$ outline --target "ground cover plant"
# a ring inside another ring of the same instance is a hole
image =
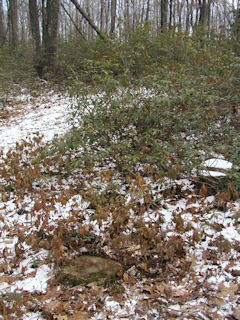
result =
[[[145,30],[133,34],[127,45],[115,44],[99,51],[99,43],[93,43],[89,55],[82,59],[78,69],[76,65],[78,59],[73,55],[71,64],[64,65],[61,57],[69,48],[59,52],[58,66],[53,76],[59,81],[63,74],[68,76],[66,83],[72,96],[66,108],[72,107],[71,129],[64,135],[46,144],[40,133],[3,153],[0,164],[1,273],[0,293],[0,315],[5,319],[176,319],[240,319],[239,310],[240,269],[239,262],[240,251],[239,154],[239,76],[240,60],[235,52],[219,42],[204,47],[194,38],[159,36],[151,39]],[[96,278],[79,284],[61,280],[61,269],[82,255],[87,255],[110,258],[121,264],[122,268],[112,280],[100,284]],[[216,157],[230,161],[234,166],[222,178],[204,178],[201,173],[203,160]]]

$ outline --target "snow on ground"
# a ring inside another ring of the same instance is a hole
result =
[[[0,118],[0,150],[2,149],[5,154],[9,147],[14,147],[15,143],[27,138],[31,137],[38,132],[43,135],[44,141],[49,141],[56,135],[61,135],[65,133],[69,127],[68,117],[70,116],[72,99],[67,94],[57,93],[52,90],[46,90],[37,97],[31,96],[31,93],[23,93],[17,97],[17,101],[13,101],[18,105],[18,114],[9,121]]]
[[[102,311],[96,311],[97,304],[83,310],[95,313],[91,318],[78,317],[81,319],[169,319],[239,319],[240,293],[240,203],[236,201],[229,204],[225,212],[215,209],[216,200],[214,196],[204,198],[193,194],[189,180],[182,180],[171,182],[166,180],[165,186],[181,186],[181,190],[187,193],[182,197],[163,197],[164,186],[146,179],[146,184],[152,191],[153,200],[159,203],[159,208],[146,210],[141,215],[146,225],[156,223],[162,218],[161,232],[167,239],[177,234],[176,224],[179,224],[179,235],[185,241],[186,259],[189,264],[189,271],[178,283],[173,279],[167,283],[157,278],[152,282],[147,278],[138,282],[137,271],[132,267],[125,276],[124,292],[120,299],[119,294],[112,296],[104,294],[97,288],[89,288],[90,296],[101,292],[98,304],[102,304]],[[71,176],[60,184],[54,179],[44,182],[55,196],[60,189],[69,194],[65,202],[56,196],[48,211],[35,205],[40,200],[33,194],[25,195],[19,200],[17,196],[12,194],[10,199],[0,202],[0,264],[0,302],[10,295],[20,295],[47,296],[50,304],[54,302],[48,296],[48,280],[52,278],[55,265],[46,263],[50,248],[42,248],[36,254],[25,239],[30,239],[31,234],[38,232],[47,222],[50,231],[60,221],[71,218],[74,212],[78,212],[83,225],[88,225],[97,236],[104,236],[112,218],[111,214],[101,225],[92,218],[93,211],[80,195],[70,193],[74,185],[78,183],[79,177]],[[0,119],[0,146],[4,153],[17,142],[39,131],[45,141],[49,141],[57,134],[63,134],[69,127],[67,120],[70,114],[72,100],[69,96],[48,90],[36,98],[24,93],[18,97],[20,113],[8,120]],[[28,309],[22,320],[45,320],[40,311]],[[229,169],[232,165],[221,159],[211,161],[204,166]],[[103,191],[106,186],[99,177],[89,182],[88,188],[102,187]],[[131,232],[137,218],[133,210],[130,212],[128,232]],[[137,255],[142,255],[141,244],[125,249]],[[121,193],[126,196],[126,204],[130,203],[133,196],[122,187]],[[84,307],[86,303],[81,287],[78,292]],[[18,265],[15,259],[20,251],[24,258]],[[64,318],[57,314],[55,319],[77,319],[69,316]],[[144,205],[144,199],[139,196],[138,200],[140,205]],[[104,246],[105,252],[111,254],[107,245]],[[58,297],[61,293],[60,289],[54,293]],[[73,295],[72,302],[77,298]],[[82,247],[82,253],[86,248]]]

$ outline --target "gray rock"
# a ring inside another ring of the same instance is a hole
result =
[[[122,268],[121,264],[111,259],[94,256],[82,256],[74,259],[73,261],[62,267],[58,274],[58,278],[60,282],[73,286],[76,286],[82,284],[88,284],[93,282],[97,282],[99,284],[103,284],[108,281],[113,281],[116,277],[117,274]]]

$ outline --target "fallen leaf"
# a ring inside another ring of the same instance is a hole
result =
[[[55,300],[52,301],[48,303],[43,306],[43,313],[46,314],[51,314],[61,305],[61,301],[59,301],[55,299]]]
[[[189,296],[189,292],[185,289],[181,288],[183,289],[178,289],[174,291],[173,292],[173,297],[185,297]]]
[[[149,286],[145,285],[147,286],[145,286],[142,288],[141,289],[142,294],[143,293],[147,293],[152,294],[153,292],[153,288]]]
[[[64,316],[60,315],[53,315],[53,320],[68,320],[68,318],[65,314]]]
[[[73,315],[68,318],[68,320],[87,320],[91,318],[90,314],[89,314],[85,312],[80,311],[73,314]]]
[[[240,310],[235,308],[234,308],[233,312],[233,316],[236,320],[240,320]]]
[[[148,272],[147,264],[143,262],[140,264],[140,267],[143,271]]]

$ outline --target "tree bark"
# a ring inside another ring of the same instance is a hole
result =
[[[101,39],[105,40],[109,40],[109,38],[100,30],[98,28],[94,23],[92,20],[80,6],[76,0],[70,0],[75,6],[76,8],[80,13],[83,17],[84,18],[86,19],[90,26],[94,29]]]
[[[235,41],[236,39],[239,43],[240,41],[240,8],[236,10],[235,13],[235,18],[234,16],[235,20],[233,26],[233,30]]]
[[[199,0],[200,12],[199,23],[201,26],[205,28],[206,27],[207,15],[207,7],[206,0]]]
[[[116,9],[117,5],[116,0],[111,0],[111,20],[110,35],[114,33],[115,31],[116,15]]]
[[[30,24],[31,30],[34,46],[33,62],[39,76],[40,78],[41,76],[42,71],[41,64],[41,41],[39,23],[37,0],[29,0],[29,10]]]
[[[150,6],[150,0],[147,1],[146,16],[145,21],[148,22],[149,20]]]
[[[15,48],[17,47],[18,43],[18,5],[17,0],[11,0],[9,1],[8,14],[8,21],[9,35],[9,39],[10,45],[11,45]]]
[[[101,0],[100,16],[100,29],[103,33],[104,27],[104,16],[105,8],[105,4],[104,0]]]
[[[161,0],[161,28],[162,32],[167,30],[167,25],[168,9],[168,0]]]
[[[59,18],[60,4],[60,0],[49,0],[47,1],[46,12],[46,29],[45,38],[43,38],[44,52],[44,65],[50,67],[52,67],[54,63],[54,60],[57,48],[57,42],[58,26]]]
[[[3,3],[3,2],[4,1],[0,0],[0,46],[2,46],[4,44],[5,40],[5,34],[4,19]]]
[[[125,3],[125,33],[130,31],[131,26],[130,23],[130,11],[129,4],[129,0],[126,0]]]
[[[186,0],[187,9],[186,16],[186,27],[185,32],[188,36],[189,33],[190,25],[190,11],[189,2],[190,1]]]
[[[170,1],[169,6],[169,12],[170,10],[169,15],[169,29],[173,28],[172,27],[173,13],[173,2],[172,4],[173,0],[168,0]]]

